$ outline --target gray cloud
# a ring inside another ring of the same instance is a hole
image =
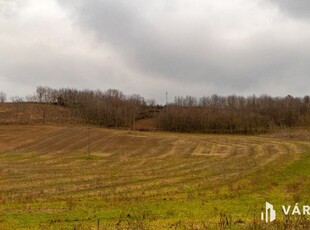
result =
[[[306,18],[310,18],[310,1],[306,0],[267,0],[275,4],[284,12],[290,15],[298,18],[302,17]]]
[[[57,0],[57,4],[52,0],[30,0],[26,7],[13,7],[15,14],[0,16],[0,87],[10,90],[17,89],[27,92],[39,84],[55,87],[67,86],[81,88],[117,88],[129,93],[140,93],[148,97],[154,97],[160,101],[164,101],[164,91],[169,90],[169,96],[191,94],[197,96],[214,93],[225,94],[243,94],[302,95],[308,93],[306,86],[310,81],[307,76],[310,71],[310,22],[303,16],[296,20],[288,13],[283,14],[275,9],[274,5],[279,3],[279,8],[291,9],[289,2],[270,0],[258,0],[254,1],[236,0],[232,1],[218,0],[203,1],[175,0],[142,1],[108,0]],[[267,1],[273,2],[273,4],[262,4]]]
[[[119,83],[126,81],[131,74],[122,63],[121,58],[110,49],[103,45],[99,46],[94,43],[91,35],[86,35],[81,31],[73,29],[70,22],[58,6],[49,1],[44,2],[40,5],[34,0],[27,6],[18,8],[15,4],[13,8],[16,14],[8,16],[5,14],[0,15],[0,91],[4,91],[10,96],[19,95],[24,96],[33,92],[36,86],[41,85],[48,85],[52,87],[75,87],[80,89],[87,88],[97,89],[118,88]],[[7,8],[12,7],[8,4]]]
[[[225,31],[218,32],[219,27],[224,23],[224,30],[234,29],[237,37],[242,19],[246,20],[247,14],[230,24],[229,20],[235,21],[237,11],[230,12],[231,16],[225,16],[224,13],[206,5],[199,1],[202,7],[206,8],[197,12],[195,7],[188,5],[189,9],[184,8],[189,1],[180,1],[185,4],[175,4],[173,8],[169,8],[166,1],[158,1],[156,6],[150,6],[146,3],[142,3],[138,1],[65,1],[77,18],[77,23],[86,29],[94,31],[102,42],[109,43],[122,54],[129,64],[147,75],[159,77],[188,84],[190,82],[196,82],[200,84],[217,86],[219,92],[240,92],[260,88],[262,92],[273,90],[266,87],[266,80],[269,84],[280,85],[287,78],[304,76],[310,70],[309,51],[305,37],[309,39],[309,34],[300,34],[295,42],[285,37],[291,28],[280,28],[276,25],[272,28],[263,29],[239,39],[229,39],[230,34]],[[258,19],[252,16],[254,23],[258,23]],[[206,16],[209,12],[215,16]],[[155,8],[155,13],[149,12]],[[262,13],[259,9],[256,13]]]

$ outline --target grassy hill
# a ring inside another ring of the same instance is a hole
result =
[[[69,109],[54,104],[42,103],[19,102],[17,103],[0,103],[0,124],[69,124],[78,123],[79,119],[71,113]]]
[[[267,225],[261,222],[260,215],[266,201],[278,205],[299,203],[300,205],[309,203],[310,179],[310,144],[306,139],[269,136],[213,135],[191,134],[177,134],[158,132],[142,132],[114,130],[85,126],[0,125],[0,229],[309,229],[309,221],[305,219],[297,219],[285,225],[284,217],[280,215],[275,223]]]

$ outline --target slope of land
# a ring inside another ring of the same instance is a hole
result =
[[[0,129],[0,229],[222,229],[226,228],[237,229],[247,229],[260,223],[260,213],[267,200],[275,205],[302,203],[308,202],[310,187],[309,177],[310,149],[309,142],[294,139],[257,136],[182,134],[122,131],[83,126],[54,126],[2,125]],[[307,223],[298,224],[295,229],[307,229]],[[275,224],[270,226],[279,227]]]
[[[61,107],[54,104],[42,103],[19,102],[15,103],[0,103],[0,124],[71,124],[75,123],[80,120],[72,114],[68,108]]]

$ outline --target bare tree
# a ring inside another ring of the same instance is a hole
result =
[[[291,127],[301,125],[309,125],[310,121],[310,97],[306,96],[303,98],[296,98],[289,95],[281,98],[279,97],[274,98],[267,95],[263,95],[258,97],[254,95],[246,98],[241,96],[234,95],[225,97],[216,95],[208,97],[204,96],[198,100],[192,96],[182,97],[175,97],[174,103],[167,106],[157,117],[158,128],[170,131],[192,132],[233,133],[253,133],[266,132],[273,127],[278,126],[282,127],[287,126]]]
[[[51,120],[52,118],[52,116],[50,116],[51,109],[50,106],[52,104],[57,104],[57,102],[59,98],[59,92],[56,90],[49,87],[38,86],[36,90],[36,95],[32,98],[41,103],[43,103],[45,104],[40,107],[41,110],[43,123],[45,124],[47,121],[47,120],[49,116]]]
[[[0,92],[0,103],[2,103],[6,102],[6,100],[7,98],[5,93],[4,92]]]
[[[24,99],[22,97],[18,96],[14,96],[9,99],[14,103],[20,103],[24,101]]]
[[[69,108],[70,112],[70,118],[73,114],[77,122],[91,123],[101,125],[108,127],[133,127],[136,120],[147,118],[156,117],[157,127],[162,130],[184,132],[238,133],[257,133],[266,132],[273,127],[306,125],[310,125],[310,97],[299,98],[290,96],[284,97],[271,97],[267,95],[243,97],[234,95],[230,96],[220,96],[215,94],[210,96],[204,96],[198,99],[192,96],[180,97],[175,97],[174,103],[170,103],[163,107],[159,108],[155,105],[155,101],[147,101],[141,96],[136,94],[130,95],[124,95],[120,90],[110,89],[106,91],[96,90],[61,89],[57,90],[47,87],[41,86],[37,88],[35,100],[42,103],[43,108],[55,104]],[[48,118],[47,113],[43,111],[43,122]]]
[[[27,102],[38,102],[38,98],[37,95],[27,95],[25,98]]]

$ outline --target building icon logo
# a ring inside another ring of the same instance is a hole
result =
[[[276,218],[276,212],[273,208],[273,205],[267,202],[266,203],[266,210],[264,214],[262,211],[261,215],[261,219],[264,220],[265,220],[266,223],[273,222]]]

